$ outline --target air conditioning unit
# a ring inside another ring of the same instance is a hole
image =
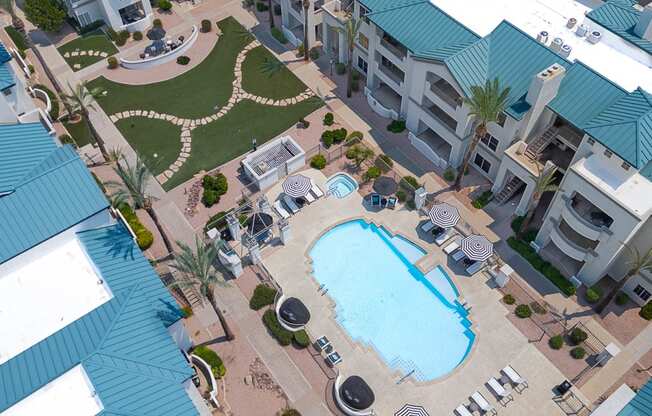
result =
[[[569,18],[566,24],[566,26],[568,29],[572,29],[576,24],[577,23],[577,19],[572,17],[570,18]]]
[[[558,38],[554,38],[550,46],[551,49],[556,52],[560,52],[561,49],[564,43],[562,38],[556,37]]]
[[[583,24],[582,24],[577,27],[576,32],[575,32],[578,37],[582,37],[586,36],[589,31],[589,27],[587,25]]]
[[[542,31],[537,34],[537,41],[543,44],[546,44],[548,41],[548,32],[546,31]]]
[[[587,37],[588,42],[592,44],[596,44],[601,40],[602,34],[600,31],[594,30],[590,32]]]
[[[572,50],[572,46],[568,44],[564,44],[561,48],[560,53],[561,56],[566,58],[569,57],[570,54]]]

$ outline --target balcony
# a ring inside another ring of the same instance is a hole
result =
[[[578,233],[592,240],[599,240],[603,234],[608,235],[614,234],[609,228],[613,221],[609,216],[605,214],[587,200],[584,199],[579,193],[572,198],[563,194],[562,198],[565,202],[565,206],[562,212],[563,219]]]
[[[462,98],[452,86],[442,78],[434,82],[428,82],[430,91],[431,91],[439,98],[454,109],[457,109],[462,103]]]
[[[381,39],[380,43],[384,48],[390,52],[395,56],[402,61],[406,58],[407,54],[407,49],[397,41],[385,34]]]
[[[447,169],[451,151],[451,145],[439,135],[430,128],[425,127],[425,129],[421,134],[416,135],[411,132],[408,135],[412,145],[416,148],[425,156],[436,165],[444,169]]]
[[[598,255],[590,248],[583,247],[579,244],[586,244],[588,240],[573,231],[563,219],[561,221],[553,220],[554,227],[550,234],[551,239],[558,248],[566,255],[577,261],[584,262],[589,261]],[[597,246],[597,242],[592,242],[596,244]]]
[[[569,256],[556,245],[558,244],[553,241],[540,250],[539,254],[542,258],[555,266],[566,278],[577,277],[584,264],[583,260],[577,260]],[[563,245],[562,241],[561,245]]]
[[[557,129],[558,129],[556,138],[563,143],[567,145],[575,150],[577,150],[583,138],[583,133],[577,129],[563,121],[561,122],[557,122],[556,125]]]
[[[341,24],[344,25],[349,16],[349,13],[343,9],[340,0],[331,0],[323,5],[322,8],[324,10],[331,16]]]
[[[365,86],[365,93],[368,103],[374,112],[382,117],[395,120],[398,120],[401,106],[402,98],[393,89],[382,83],[379,87],[372,91]]]
[[[424,98],[423,106],[428,114],[429,114],[444,126],[448,128],[454,135],[457,128],[457,121],[437,105]]]

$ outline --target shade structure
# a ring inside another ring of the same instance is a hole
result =
[[[284,193],[290,197],[294,198],[298,198],[306,196],[312,187],[311,179],[307,177],[300,174],[292,175],[287,177],[282,186]]]
[[[283,301],[279,309],[279,315],[286,323],[292,326],[302,326],[307,324],[310,319],[310,313],[306,306],[298,299],[293,297],[289,297]]]
[[[369,408],[375,402],[375,395],[367,383],[360,376],[350,376],[340,386],[338,393],[345,404],[355,410],[364,410]]]
[[[433,206],[429,212],[429,217],[433,224],[443,228],[449,228],[455,226],[458,222],[460,218],[460,214],[456,207],[446,203],[440,203]]]
[[[392,178],[387,176],[382,176],[377,178],[374,182],[373,187],[374,191],[382,195],[386,196],[394,194],[398,190],[398,185],[396,181]]]
[[[416,405],[409,404],[405,404],[405,405],[393,415],[398,416],[429,416],[429,414],[424,407]]]
[[[472,234],[461,241],[461,250],[469,259],[477,261],[484,261],[491,257],[493,253],[493,245],[485,236]]]
[[[257,212],[247,219],[246,224],[248,234],[252,235],[256,235],[270,226],[274,223],[273,217],[267,213]]]
[[[154,27],[148,31],[146,35],[148,39],[153,40],[160,40],[164,38],[166,34],[166,32],[163,28],[159,27]]]

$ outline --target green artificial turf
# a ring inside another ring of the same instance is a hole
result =
[[[63,56],[67,52],[71,53],[75,51],[96,51],[105,52],[109,55],[107,57],[95,56],[89,56],[87,55],[64,58],[70,67],[75,71],[80,70],[74,68],[74,64],[81,64],[81,69],[99,61],[104,60],[109,56],[114,55],[118,51],[106,34],[102,30],[98,29],[73,40],[58,48],[59,53]]]
[[[278,99],[288,98],[296,96],[303,92],[306,87],[285,65],[278,66],[271,72],[266,71],[268,67],[267,63],[272,61],[278,62],[274,56],[264,47],[260,46],[249,51],[242,66],[243,74],[242,86],[246,92],[263,97]]]

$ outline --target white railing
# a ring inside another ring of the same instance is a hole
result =
[[[437,166],[443,169],[448,169],[448,161],[437,154],[428,144],[413,133],[409,131],[408,136],[412,145],[418,150],[427,158]]]
[[[207,363],[201,358],[196,355],[192,354],[190,356],[192,361],[197,365],[201,365],[206,370],[203,374],[207,375],[211,384],[211,390],[209,394],[211,400],[216,407],[220,409],[220,405],[217,397],[218,393],[217,387],[217,383],[212,371],[211,366]]]
[[[46,110],[45,110],[49,115],[49,111],[50,113],[52,107],[52,103],[49,95],[44,91],[40,89],[36,88],[31,88],[32,91],[35,97],[40,99],[46,103]]]
[[[394,120],[399,120],[399,114],[394,110],[386,107],[373,97],[371,90],[366,86],[364,92],[367,99],[369,105],[375,113],[382,117],[387,118]]]
[[[288,40],[294,47],[297,47],[303,42],[298,39],[297,38],[292,31],[288,29],[284,26],[282,26],[282,29],[283,33]]]
[[[16,49],[12,48],[10,48],[10,52],[12,53],[22,70],[26,77],[29,78],[31,77],[31,72],[27,63]]]
[[[197,26],[192,26],[192,32],[188,39],[179,47],[164,54],[149,58],[137,60],[128,60],[120,57],[120,61],[122,66],[127,69],[147,69],[173,60],[188,50],[195,42],[198,36],[198,31]]]

